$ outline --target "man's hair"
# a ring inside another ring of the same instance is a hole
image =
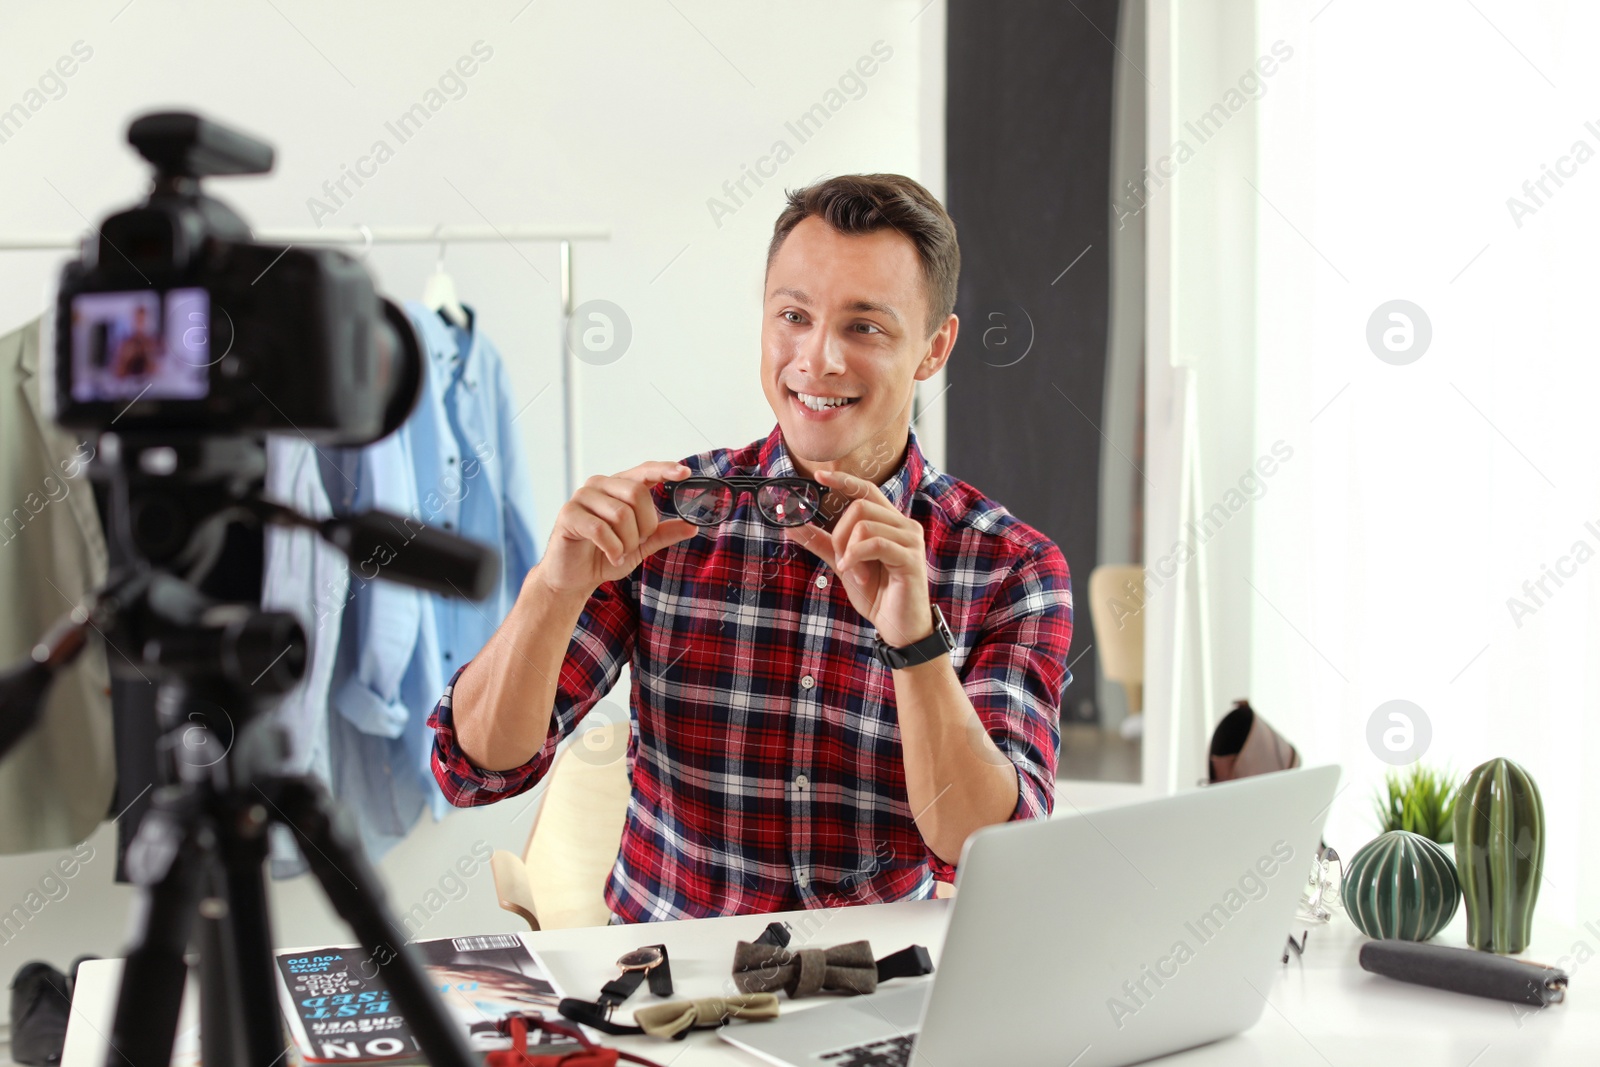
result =
[[[868,234],[884,228],[893,228],[912,241],[921,263],[930,308],[926,334],[931,336],[955,309],[960,261],[955,225],[946,210],[926,188],[912,179],[895,173],[836,176],[795,191],[786,191],[787,203],[776,222],[767,257],[768,269],[787,236],[805,217],[818,216],[839,233],[851,236]]]

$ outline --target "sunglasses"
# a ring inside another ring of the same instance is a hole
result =
[[[670,484],[671,499],[678,516],[694,525],[708,527],[723,523],[730,515],[745,492],[754,494],[758,513],[767,524],[780,527],[796,527],[812,521],[820,511],[822,498],[829,490],[818,482],[795,476],[765,478],[757,476],[739,476],[727,477],[695,476]]]

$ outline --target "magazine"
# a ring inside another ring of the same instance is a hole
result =
[[[380,978],[383,957],[357,946],[277,952],[279,989],[283,1010],[300,1057],[307,1063],[401,1063],[422,1061],[424,1055]],[[509,1040],[497,1032],[494,1023],[512,1011],[541,1012],[554,1017],[561,993],[540,961],[517,934],[497,934],[416,942],[414,946],[446,1007],[462,1025],[470,1049],[480,1053],[509,1047]],[[572,1040],[537,1031],[528,1038],[553,1053],[580,1047]]]

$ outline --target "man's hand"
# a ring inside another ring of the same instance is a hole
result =
[[[611,477],[593,476],[559,509],[546,553],[528,577],[553,592],[587,598],[600,584],[629,575],[644,559],[659,550],[693,536],[699,528],[680,518],[659,519],[650,488],[666,481],[678,481],[691,475],[688,467],[680,463],[647,462]]]
[[[814,476],[820,483],[851,498],[831,532],[811,524],[784,528],[785,535],[820,558],[841,578],[852,605],[873,625],[886,643],[899,648],[932,634],[933,620],[930,602],[923,528],[918,522],[897,510],[877,486],[863,478],[841,472],[820,469]]]

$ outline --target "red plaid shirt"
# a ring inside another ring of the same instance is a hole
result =
[[[458,807],[494,802],[535,787],[550,769],[557,749],[630,664],[632,729],[626,753],[632,784],[621,849],[604,891],[611,910],[630,922],[929,898],[936,879],[952,881],[956,870],[927,849],[909,806],[891,671],[872,654],[873,627],[854,608],[828,566],[755,517],[747,494],[728,522],[653,555],[629,576],[599,586],[586,604],[562,665],[550,731],[540,752],[519,768],[494,773],[471,766],[455,741],[448,688],[429,720],[436,732],[432,766],[445,795]],[[1073,607],[1067,563],[1056,545],[973,488],[927,464],[912,433],[905,460],[881,488],[891,503],[924,526],[931,594],[957,639],[951,661],[987,733],[1016,769],[1020,795],[1011,819],[1044,817],[1052,810],[1061,696],[1066,682]],[[685,459],[694,474],[795,474],[777,427],[763,441]],[[658,509],[673,514],[665,489],[656,488]]]

